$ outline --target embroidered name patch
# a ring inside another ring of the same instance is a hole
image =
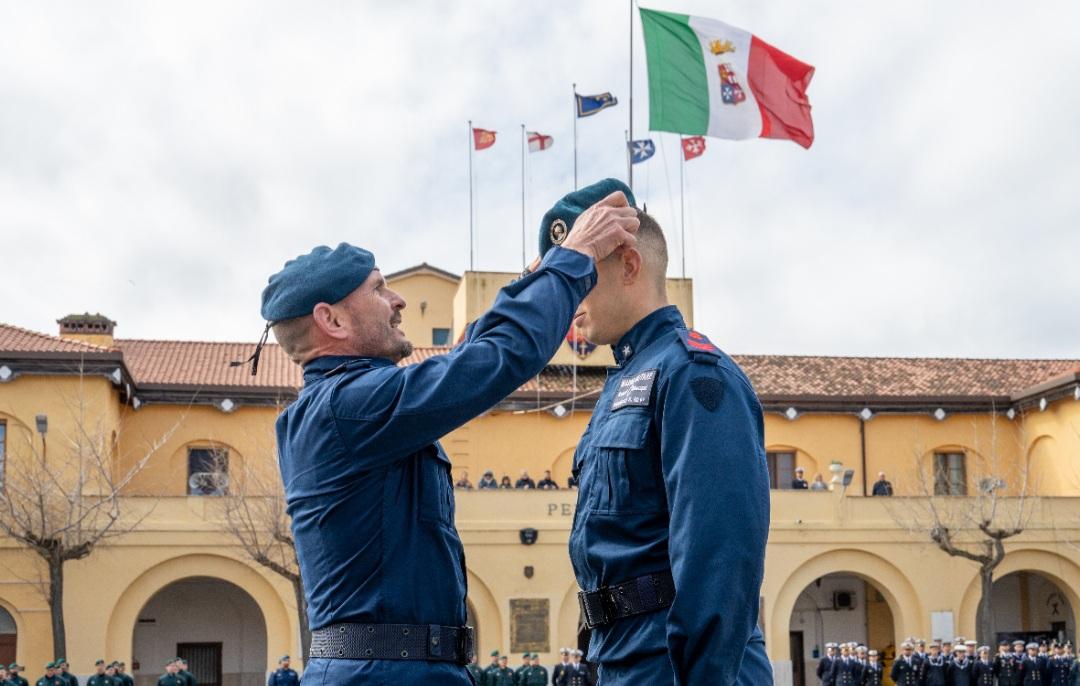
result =
[[[651,392],[657,375],[658,369],[644,371],[630,377],[625,378],[620,381],[619,386],[611,405],[611,410],[617,410],[629,406],[640,406],[645,407],[649,406],[651,398]]]

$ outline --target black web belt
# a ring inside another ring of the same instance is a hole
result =
[[[673,604],[675,596],[674,582],[670,570],[644,575],[628,581],[591,591],[578,593],[579,604],[583,614],[586,626],[590,629],[610,624],[620,619],[636,615],[648,613],[667,608]]]
[[[312,632],[310,658],[446,661],[465,665],[472,661],[474,635],[472,627],[455,627],[434,625],[378,624],[341,623],[327,626]]]

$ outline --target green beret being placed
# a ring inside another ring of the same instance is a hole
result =
[[[262,293],[261,315],[267,322],[276,322],[311,314],[315,305],[321,302],[332,304],[340,301],[361,285],[375,268],[375,261],[372,252],[342,242],[335,250],[325,246],[318,246],[309,253],[288,261],[281,270],[269,278],[268,284]]]
[[[578,217],[587,209],[616,191],[620,191],[625,195],[629,205],[636,206],[636,201],[632,192],[627,185],[616,179],[608,178],[570,193],[566,195],[545,213],[541,222],[539,238],[540,254],[542,258],[553,246],[560,245],[565,241]]]
[[[497,650],[493,650],[490,654],[490,656],[494,657],[498,657],[500,654],[499,650],[495,649]]]
[[[99,659],[95,661],[95,667],[99,665],[104,665],[105,663],[104,659]]]
[[[49,662],[47,663],[46,663],[44,668],[47,670],[50,669],[54,669],[56,665],[55,664],[54,662]]]

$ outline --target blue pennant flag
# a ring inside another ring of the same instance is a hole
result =
[[[576,102],[576,112],[578,118],[590,116],[604,109],[617,105],[617,99],[609,92],[593,95],[585,95],[575,94]]]
[[[651,139],[629,141],[627,144],[629,148],[632,163],[637,164],[645,161],[651,158],[655,153],[655,145]]]

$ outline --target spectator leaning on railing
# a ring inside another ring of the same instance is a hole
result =
[[[809,485],[804,478],[804,469],[798,466],[795,470],[795,477],[791,483],[791,488],[795,490],[807,490]]]
[[[885,472],[879,472],[878,479],[873,485],[872,494],[874,496],[893,496],[893,486],[886,478]]]
[[[494,478],[492,470],[486,470],[483,474],[478,486],[478,488],[482,490],[487,489],[497,489],[498,485]]]
[[[823,477],[821,473],[816,473],[814,479],[810,485],[809,490],[814,491],[828,491],[828,486],[825,482]]]
[[[463,471],[461,477],[456,481],[454,485],[456,489],[467,490],[473,490],[473,485],[469,479],[467,471]]]
[[[515,482],[514,487],[516,489],[534,489],[536,485],[532,478],[528,474],[527,470],[522,470],[520,478]]]
[[[556,482],[552,479],[550,470],[544,470],[544,478],[537,483],[537,488],[541,490],[558,490],[559,488]]]

